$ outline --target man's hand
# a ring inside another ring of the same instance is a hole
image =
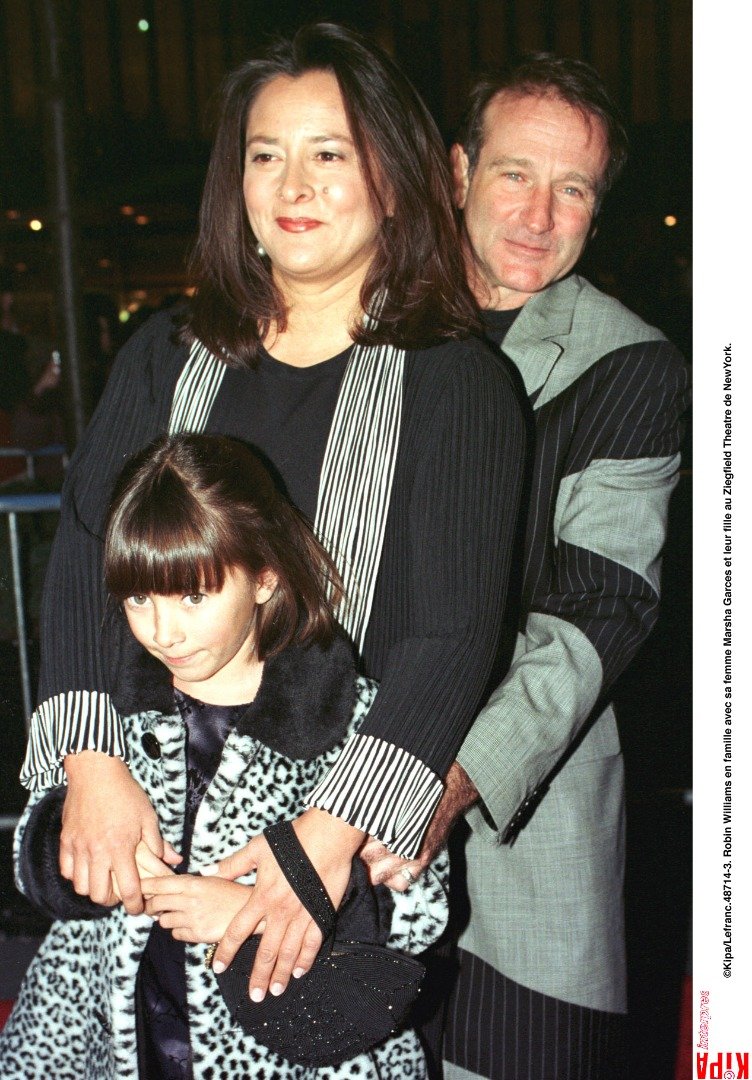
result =
[[[384,884],[395,891],[405,892],[414,883],[431,860],[425,853],[425,842],[417,859],[407,860],[391,853],[385,844],[376,837],[370,836],[360,852],[360,857],[366,865],[371,885]]]
[[[255,868],[257,873],[255,886],[248,901],[223,934],[214,956],[213,967],[218,973],[228,966],[242,943],[266,922],[250,979],[249,990],[251,1001],[262,1001],[268,989],[275,997],[284,992],[291,976],[300,977],[309,970],[314,961],[322,942],[321,932],[291,887],[275,859],[264,836],[260,835],[239,851],[221,861],[217,866],[204,868],[201,873],[217,873],[224,879],[235,879]],[[339,907],[350,878],[352,859],[363,841],[363,833],[326,812],[314,808],[307,811],[293,823],[298,838],[322,880],[335,908]]]
[[[202,877],[190,874],[172,875],[142,879],[142,887],[146,897],[145,912],[157,919],[163,928],[171,930],[173,938],[180,941],[210,944],[216,942],[223,936],[232,920],[244,908],[253,891],[251,887],[216,877]]]
[[[384,844],[376,838],[370,836],[360,854],[368,869],[371,884],[384,884],[396,891],[406,891],[445,845],[450,831],[456,819],[478,799],[478,792],[465,770],[455,761],[447,774],[445,791],[426,832],[419,855],[416,860],[407,860],[392,854]]]
[[[84,751],[64,758],[64,766],[69,781],[63,810],[60,855],[61,875],[72,882],[78,895],[88,895],[95,903],[112,903],[112,873],[126,910],[132,915],[143,912],[143,901],[135,854],[137,846],[141,840],[157,858],[175,865],[182,858],[161,837],[155,812],[145,793],[132,777],[124,761],[93,751]]]

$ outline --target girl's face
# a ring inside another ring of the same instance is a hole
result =
[[[376,250],[379,227],[349,125],[337,79],[331,72],[313,71],[296,78],[278,76],[266,85],[257,96],[248,115],[243,188],[246,207],[252,230],[270,257],[275,281],[282,288],[311,284],[323,289],[348,280],[357,285],[363,280]]]
[[[255,581],[244,570],[229,568],[222,589],[189,595],[136,594],[127,598],[123,605],[130,628],[139,643],[162,662],[172,674],[174,686],[204,702],[218,704],[239,704],[252,700],[253,694],[243,697],[250,689],[255,691],[260,666],[255,654],[256,607],[271,597],[277,584],[275,575],[267,569]]]

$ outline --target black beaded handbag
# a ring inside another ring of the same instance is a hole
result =
[[[260,940],[256,934],[246,941],[227,970],[217,976],[220,991],[234,1021],[257,1041],[293,1063],[311,1066],[335,1065],[372,1048],[399,1029],[418,993],[425,969],[421,962],[378,943],[386,938],[385,907],[391,904],[385,891],[380,904],[377,892],[369,886],[364,866],[355,858],[350,884],[338,916],[318,874],[300,844],[290,822],[281,822],[264,830],[273,853],[293,889],[321,930],[325,940],[311,970],[299,979],[292,979],[282,996],[267,995],[259,1004],[249,1000],[249,978]]]

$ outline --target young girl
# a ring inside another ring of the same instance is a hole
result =
[[[327,771],[375,697],[375,685],[355,675],[349,646],[336,630],[331,607],[342,595],[336,569],[301,518],[279,492],[257,456],[243,445],[219,436],[182,435],[160,438],[135,457],[120,477],[110,510],[105,547],[105,577],[114,619],[124,617],[144,650],[139,671],[117,670],[117,657],[111,658],[117,695],[144,703],[130,714],[125,728],[131,770],[156,807],[163,836],[181,853],[176,872],[141,846],[139,858],[147,915],[129,917],[113,892],[109,909],[76,894],[56,868],[62,798],[34,794],[16,832],[16,860],[18,887],[56,921],[30,968],[13,1013],[0,1038],[0,1073],[6,1080],[112,1078],[262,1077],[266,1079],[424,1076],[425,1064],[415,1033],[407,1029],[346,1063],[314,1070],[279,1057],[234,1023],[205,960],[206,945],[217,941],[248,898],[251,883],[201,876],[200,872],[273,823],[299,815],[307,794]],[[406,952],[421,951],[441,933],[445,919],[444,893],[439,877],[429,871],[408,893],[393,893],[389,945]]]

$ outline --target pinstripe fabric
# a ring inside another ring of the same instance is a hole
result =
[[[323,462],[315,524],[316,533],[337,562],[348,599],[344,609],[338,613],[339,620],[360,652],[369,621],[392,487],[402,414],[402,391],[405,353],[389,346],[365,348],[358,346],[354,350],[341,387]]]
[[[113,756],[122,756],[124,744],[121,721],[107,692],[107,663],[101,647],[105,597],[101,576],[102,535],[111,486],[102,493],[102,476],[118,472],[128,456],[167,428],[176,384],[187,362],[186,350],[164,346],[174,332],[171,316],[165,312],[146,323],[125,345],[85,435],[76,448],[66,474],[59,530],[53,544],[42,603],[43,650],[39,689],[40,705],[30,719],[30,733],[20,780],[31,791],[64,783],[62,756],[74,746],[96,749]],[[68,529],[74,538],[71,552],[65,537]],[[118,409],[109,409],[107,399],[118,401]],[[92,460],[89,447],[97,446]],[[83,506],[92,511],[82,517]],[[44,633],[45,626],[56,630]]]
[[[484,1077],[493,1080],[622,1080],[626,1075],[625,1016],[581,1007],[540,994],[507,978],[473,954],[461,952],[461,974],[449,1003],[449,1034],[445,1043],[444,1080],[469,1080],[473,1077]]]
[[[617,463],[606,482],[629,489],[630,469],[619,470],[618,463],[639,460],[644,473],[648,462],[669,463],[669,484],[676,475],[679,417],[686,403],[686,373],[674,360],[675,350],[668,342],[657,341],[619,348],[589,367],[557,396],[539,408],[535,401],[536,451],[526,541],[522,610],[547,612],[572,621],[589,637],[606,669],[608,683],[617,676],[655,623],[659,594],[646,578],[646,565],[633,575],[602,554],[599,559],[586,549],[559,545],[560,536],[554,526],[556,515],[561,513],[561,490],[571,495],[568,478],[592,469],[597,459]],[[606,524],[609,545],[614,543],[614,521]],[[667,485],[655,471],[653,484],[660,489]],[[641,474],[634,477],[634,486],[648,487]],[[661,530],[665,531],[665,498]]]
[[[340,621],[360,648],[368,623],[382,547],[400,430],[404,351],[385,346],[366,348],[355,347],[347,368],[329,436],[320,482],[316,529],[337,562],[349,601]],[[21,780],[35,790],[42,777],[62,784],[65,775],[59,764],[50,774],[49,763],[85,748],[123,757],[124,749],[120,719],[107,693],[83,690],[45,700],[34,715]],[[196,339],[176,384],[168,426],[170,432],[203,431],[227,369],[225,363]],[[442,789],[439,781],[420,761],[403,752],[392,756],[391,776],[396,792],[392,814],[385,807],[361,808],[357,819],[372,823],[374,812],[389,823],[389,832],[394,835],[399,820],[405,817],[404,787],[414,789],[408,809],[420,808],[420,821],[430,815]],[[370,739],[352,759],[351,766],[361,769],[360,776],[372,774],[372,757],[389,753],[389,743],[378,749]],[[339,787],[345,789],[354,782],[342,765],[343,779],[331,781],[326,797],[332,808],[340,805]],[[431,798],[420,798],[426,787],[432,787]],[[433,776],[433,784],[428,783],[424,773]]]
[[[687,373],[679,355],[660,333],[573,274],[529,300],[503,338],[503,348],[522,375],[535,416],[536,440],[526,534],[519,632],[511,669],[475,722],[458,756],[483,801],[466,815],[471,828],[464,847],[469,921],[459,940],[461,969],[446,1032],[447,1078],[465,1080],[476,1075],[501,1080],[581,1080],[617,1077],[621,1059],[618,1038],[626,1006],[623,922],[624,798],[623,766],[613,709],[604,706],[610,686],[651,630],[657,615],[660,553],[665,533],[668,501],[678,476],[680,419],[687,403]]]
[[[308,803],[329,811],[368,833],[377,836],[398,854],[403,851],[411,853],[419,849],[423,833],[443,792],[443,785],[435,773],[412,755],[387,741],[357,734],[350,738],[335,771],[330,772],[309,797]]]
[[[398,854],[413,858],[442,790],[441,779],[457,752],[456,718],[475,714],[496,652],[488,635],[490,625],[501,626],[523,450],[523,433],[518,416],[510,414],[509,385],[494,372],[492,360],[481,351],[467,350],[460,363],[444,364],[443,347],[409,355],[403,394],[403,420],[397,464],[399,475],[410,480],[395,485],[386,525],[382,561],[364,650],[372,675],[382,679],[378,696],[356,741],[359,766],[351,771],[343,754],[328,778],[326,790],[319,788],[311,796],[312,803],[338,816],[352,812],[346,796],[357,791],[356,808],[360,827],[379,836]],[[403,763],[387,788],[374,784],[371,777],[382,775],[383,761]],[[411,670],[421,682],[391,679],[390,673]],[[400,633],[387,638],[380,629],[398,625]],[[421,764],[429,764],[432,777]]]
[[[334,413],[321,472],[315,531],[338,565],[347,601],[337,614],[340,622],[360,652],[368,625],[382,551],[401,425],[405,351],[386,346],[365,348],[356,345],[347,366]],[[333,772],[310,795],[309,804],[326,810],[407,853],[415,851],[443,790],[440,779],[421,760],[386,741],[355,734]],[[226,367],[197,341],[176,389],[169,430],[201,430],[205,424]]]
[[[227,368],[225,363],[213,354],[201,342],[195,340],[190,350],[189,358],[177,382],[168,429],[171,434],[179,432],[200,432],[204,430],[210,412]]]
[[[328,438],[320,480],[315,531],[335,560],[343,581],[347,604],[338,614],[340,622],[360,652],[369,620],[391,492],[401,422],[404,351],[388,346],[369,347],[355,346],[347,366]],[[227,366],[197,340],[191,348],[189,358],[177,383],[168,431],[203,431]]]
[[[558,552],[561,569],[551,585],[546,604],[539,604],[537,609],[553,614],[562,619],[569,620],[586,635],[601,659],[604,681],[610,684],[632,657],[652,626],[657,612],[657,594],[643,578],[616,562],[582,548],[573,547],[561,540]],[[621,619],[618,633],[613,626],[615,618]]]
[[[333,813],[354,814],[363,828],[390,839],[395,850],[412,856],[441,792],[441,781],[482,698],[494,660],[503,609],[518,504],[525,431],[508,373],[479,341],[467,340],[415,351],[403,359],[391,352],[386,374],[373,365],[373,377],[385,377],[388,385],[370,396],[373,446],[359,457],[361,438],[347,440],[348,425],[364,423],[362,396],[356,393],[342,416],[343,441],[329,440],[338,454],[329,485],[358,474],[346,498],[333,500],[333,520],[360,556],[349,515],[365,519],[371,553],[361,568],[376,579],[353,593],[365,606],[360,619],[363,671],[380,681],[379,695],[349,755],[331,772],[323,798]],[[87,696],[89,713],[98,710],[100,721],[91,731],[96,747],[111,755],[120,753],[120,722],[112,706],[131,699],[122,686],[123,676],[137,665],[130,636],[103,622],[105,603],[101,582],[102,522],[114,480],[126,458],[172,425],[199,424],[209,411],[216,368],[198,348],[192,353],[176,344],[170,315],[157,315],[123,348],[97,413],[71,463],[59,529],[51,558],[43,611],[45,642],[39,700],[44,701],[69,688]],[[35,713],[23,780],[29,788],[62,780],[60,731],[66,725],[49,709]],[[241,398],[258,390],[251,372],[223,379],[209,422],[221,431],[222,403],[231,386]],[[236,425],[232,432],[265,450],[262,433],[250,421],[247,432]],[[320,479],[318,466],[309,472],[313,507]],[[289,457],[300,451],[292,435],[284,450]],[[270,458],[285,483],[284,462]],[[175,406],[178,382],[184,401]],[[201,370],[211,388],[203,393]]]
[[[121,720],[108,693],[91,690],[80,690],[52,696],[43,700],[31,718],[27,749],[19,780],[31,790],[37,790],[50,784],[57,785],[64,782],[65,776],[61,763],[66,754],[90,749],[125,758],[125,746]],[[203,430],[227,366],[199,342],[195,340],[177,381],[171,406],[168,430],[172,432]]]
[[[36,714],[37,721],[30,739],[21,777],[22,784],[36,777],[44,778],[50,775],[49,762],[61,760],[66,753],[99,748],[102,732],[112,732],[112,754],[124,757],[125,749],[121,723],[108,695],[89,691],[71,691],[46,699],[39,707]],[[62,783],[60,773],[53,773],[54,783]]]

